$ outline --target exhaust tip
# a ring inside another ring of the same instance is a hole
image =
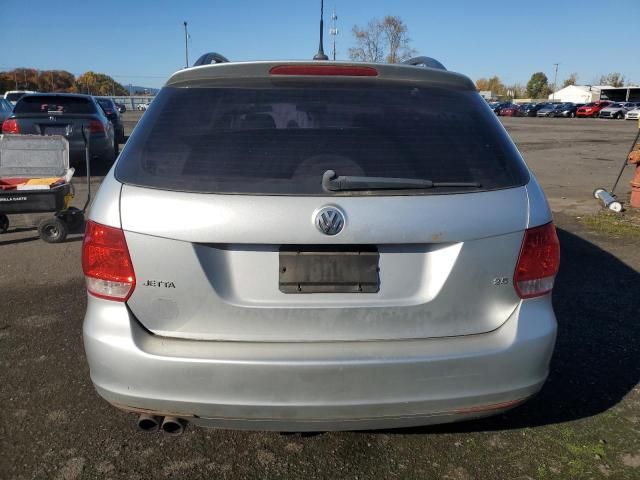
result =
[[[160,424],[161,418],[146,414],[143,414],[138,417],[137,425],[139,429],[145,432],[149,432],[149,433],[158,431]]]
[[[165,417],[162,423],[161,427],[163,431],[167,434],[176,436],[181,435],[184,431],[184,423],[181,419],[174,417]]]

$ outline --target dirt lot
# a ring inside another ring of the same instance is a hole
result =
[[[439,478],[452,480],[608,478],[617,479],[640,479],[640,332],[638,291],[640,260],[637,237],[622,232],[614,237],[597,230],[597,222],[582,223],[578,218],[598,210],[590,194],[595,186],[610,186],[637,128],[635,123],[618,121],[508,118],[503,121],[545,188],[551,202],[562,243],[562,266],[553,299],[559,323],[559,337],[548,383],[536,398],[507,414],[485,420],[446,426],[382,432],[289,435],[188,429],[182,437],[143,434],[134,429],[134,416],[120,413],[98,398],[91,385],[80,336],[85,300],[79,257],[81,234],[72,235],[65,245],[48,245],[38,240],[32,225],[35,217],[11,217],[16,228],[0,238],[0,453],[0,478],[14,479],[145,478]],[[137,112],[127,113],[129,128],[135,123]],[[628,191],[629,168],[622,191]]]

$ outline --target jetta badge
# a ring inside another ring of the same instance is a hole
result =
[[[332,236],[341,232],[345,223],[345,217],[341,210],[333,206],[325,206],[316,211],[314,219],[314,223],[317,229],[322,233]]]

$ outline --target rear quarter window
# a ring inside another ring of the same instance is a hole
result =
[[[482,190],[502,189],[525,184],[528,180],[528,172],[512,143],[485,102],[476,92],[407,85],[384,84],[274,83],[265,80],[245,83],[241,86],[184,88],[166,87],[160,92],[134,132],[118,162],[115,176],[123,183],[170,190],[210,193],[296,195],[360,195],[429,194],[471,190],[455,188],[403,191],[371,191],[327,193],[321,187],[322,173],[332,169],[339,175],[428,179],[437,182],[479,182]]]

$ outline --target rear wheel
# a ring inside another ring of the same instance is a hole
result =
[[[618,112],[615,117],[617,119],[624,119],[624,114],[622,112]]]
[[[0,214],[0,234],[4,233],[8,230],[10,222],[7,216],[3,214]]]
[[[48,243],[58,243],[62,242],[66,239],[68,232],[68,227],[64,220],[57,217],[53,217],[41,221],[38,227],[38,232],[41,239]]]

